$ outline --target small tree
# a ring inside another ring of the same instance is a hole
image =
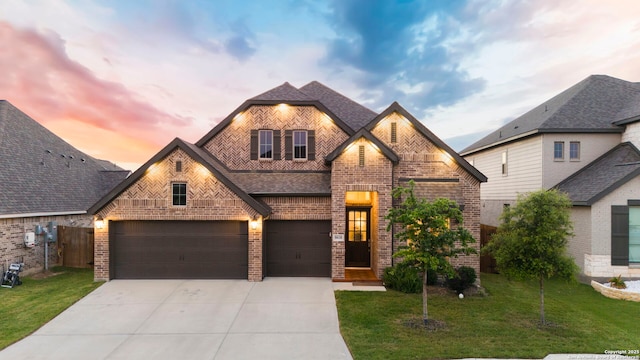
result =
[[[426,199],[417,199],[414,193],[414,182],[410,181],[409,188],[397,187],[393,192],[393,198],[405,198],[401,206],[390,209],[386,217],[390,222],[387,228],[388,232],[396,224],[400,225],[396,238],[405,243],[393,256],[402,258],[406,262],[416,267],[423,275],[422,295],[423,305],[423,324],[428,324],[427,291],[427,270],[433,270],[440,274],[454,276],[454,269],[448,260],[462,254],[469,254],[476,253],[475,249],[467,245],[476,241],[462,225],[462,213],[455,201],[441,198],[429,203]]]
[[[522,280],[534,278],[539,279],[540,297],[540,318],[542,326],[546,324],[544,309],[544,279],[556,276],[571,280],[575,279],[577,267],[572,259],[565,255],[568,237],[572,235],[572,225],[569,212],[572,204],[567,195],[554,190],[541,190],[536,192],[518,196],[515,206],[506,208],[501,216],[502,223],[484,251],[491,253],[496,260],[499,271],[508,277]]]

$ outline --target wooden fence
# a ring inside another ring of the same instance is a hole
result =
[[[59,261],[64,267],[83,268],[89,268],[93,267],[94,257],[94,228],[86,228],[62,226],[58,226],[58,249]]]
[[[480,271],[486,273],[497,273],[496,261],[492,256],[488,255],[480,255]],[[480,235],[481,248],[488,244],[490,240],[492,235],[497,231],[496,227],[481,224],[481,237]]]

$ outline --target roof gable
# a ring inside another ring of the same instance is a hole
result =
[[[623,132],[621,128],[612,123],[624,116],[629,117],[628,110],[637,106],[634,101],[640,93],[640,84],[634,83],[604,75],[592,75],[503,126],[461,151],[462,154],[466,155],[507,142],[538,133],[564,132],[575,133],[592,133]]]
[[[379,149],[382,154],[395,164],[397,164],[399,160],[397,154],[372,134],[365,128],[361,129],[344,142],[332,152],[326,156],[325,161],[328,163],[332,162],[341,155],[343,151],[350,145],[359,139],[364,138],[372,143]]]
[[[420,134],[421,134],[435,145],[444,151],[453,158],[455,162],[471,175],[481,182],[487,182],[487,177],[469,163],[454,150],[448,146],[445,142],[440,139],[398,103],[394,102],[390,106],[377,116],[368,124],[366,126],[367,131],[371,131],[379,122],[395,112],[399,114],[409,121]]]
[[[196,146],[202,147],[208,142],[217,134],[225,128],[235,119],[237,115],[245,111],[250,107],[254,105],[271,105],[286,104],[294,106],[314,106],[320,111],[328,115],[337,126],[348,135],[352,135],[355,131],[337,115],[323,103],[316,99],[312,99],[296,89],[287,83],[282,85],[246,101],[219,123],[215,127],[199,140],[196,142]],[[284,99],[278,99],[275,95],[281,95]]]
[[[559,190],[568,194],[574,205],[590,206],[603,197],[614,191],[619,187],[640,174],[640,152],[632,143],[626,142],[618,145],[611,150],[567,178],[554,187]]]
[[[7,101],[0,99],[0,186],[0,217],[17,217],[36,214],[52,214],[85,213],[90,206],[130,173],[111,163],[93,158],[72,146]]]
[[[89,213],[96,214],[123,192],[141,178],[152,165],[168,156],[172,152],[178,147],[199,163],[208,169],[221,182],[252,208],[263,216],[267,216],[271,211],[269,207],[253,198],[241,189],[224,174],[224,169],[220,169],[215,160],[205,151],[176,137],[175,139],[143,165],[124,181],[103,197],[89,209]]]

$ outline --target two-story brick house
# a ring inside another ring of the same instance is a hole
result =
[[[480,184],[487,178],[446,145],[396,102],[378,114],[317,82],[312,82],[298,89],[287,83],[248,100],[193,145],[177,138],[90,209],[99,221],[95,231],[95,279],[130,278],[244,278],[257,282],[266,276],[319,276],[345,280],[345,268],[370,268],[379,278],[385,268],[392,265],[392,254],[397,247],[385,216],[393,204],[392,189],[414,179],[418,193],[429,198],[446,197],[456,200],[463,208],[464,224],[475,237],[479,238]],[[475,255],[458,259],[458,263],[479,268],[479,257]]]
[[[499,226],[499,217],[504,207],[514,204],[518,194],[555,187],[568,194],[573,202],[572,216],[575,236],[569,241],[569,252],[587,278],[602,278],[620,274],[626,277],[640,277],[640,233],[635,229],[640,223],[640,214],[636,214],[640,200],[640,154],[637,148],[640,144],[640,84],[602,75],[592,75],[479,140],[462,151],[461,155],[490,179],[481,185],[481,224]]]

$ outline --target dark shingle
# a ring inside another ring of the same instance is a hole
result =
[[[356,131],[362,128],[375,118],[377,114],[371,110],[361,105],[341,94],[316,81],[313,81],[308,84],[300,88],[299,90],[314,99],[319,101],[354,130]]]
[[[626,113],[624,109],[634,105],[634,101],[640,93],[640,84],[634,83],[603,75],[592,75],[486,136],[463,150],[461,154],[465,155],[534,133],[553,132],[623,132],[622,128],[612,124]]]
[[[313,99],[306,94],[297,89],[291,85],[287,81],[285,83],[279,86],[261,94],[249,99],[249,101],[253,100],[268,101],[309,101],[316,100],[318,99]]]
[[[80,212],[85,211],[117,182],[125,178],[129,173],[111,163],[95,159],[73,147],[5,100],[0,100],[0,215],[64,212]]]
[[[591,205],[598,200],[633,178],[640,175],[640,152],[635,146],[627,142],[619,145],[558,184],[554,187],[563,192],[567,193],[575,205]]]
[[[296,195],[311,195],[326,196],[331,194],[331,174],[327,172],[309,173],[275,172],[273,173],[233,173],[230,175],[238,185],[251,195],[281,195],[286,194],[291,196]]]

